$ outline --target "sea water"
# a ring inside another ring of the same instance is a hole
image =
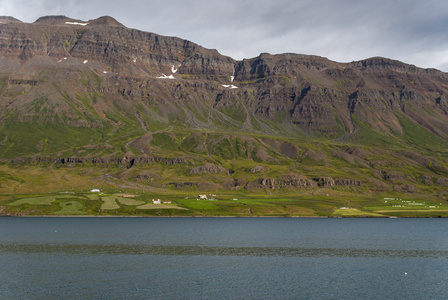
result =
[[[276,218],[117,218],[73,217],[57,218],[35,217],[11,218],[0,218],[0,299],[448,299],[448,219],[378,219]]]

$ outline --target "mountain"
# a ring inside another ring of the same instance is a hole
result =
[[[77,20],[62,16],[46,16],[32,23],[24,23],[11,17],[0,17],[0,157],[4,167],[30,166],[79,172],[83,168],[93,168],[95,173],[107,174],[117,184],[172,189],[274,191],[291,191],[327,189],[357,193],[380,192],[433,194],[443,199],[448,181],[448,74],[434,69],[423,69],[397,61],[379,57],[348,63],[338,63],[322,57],[288,53],[276,55],[262,53],[257,57],[238,61],[189,41],[128,28],[109,16],[87,21]],[[3,178],[8,183],[14,171],[7,170]]]

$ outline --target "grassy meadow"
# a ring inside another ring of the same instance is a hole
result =
[[[122,191],[114,190],[106,190],[93,193],[88,191],[68,192],[55,192],[43,194],[25,194],[1,195],[0,200],[3,215],[59,215],[122,216],[201,216],[270,217],[274,216],[293,217],[448,217],[448,204],[432,199],[425,199],[412,197],[400,198],[385,197],[384,195],[370,195],[363,197],[342,193],[336,194],[329,190],[320,195],[313,195],[308,193],[290,194],[261,195],[246,193],[232,193],[224,192],[216,194],[207,194],[207,199],[199,199],[199,194],[180,192],[158,192],[127,190]],[[163,204],[153,204],[153,199],[160,199]]]
[[[375,146],[358,146],[347,149],[347,146],[334,143],[295,141],[294,145],[287,140],[277,139],[254,135],[249,138],[233,135],[194,134],[186,132],[182,134],[157,133],[151,136],[151,156],[165,159],[182,158],[187,162],[171,164],[163,160],[157,162],[132,166],[113,163],[95,164],[91,162],[75,164],[61,164],[53,162],[0,163],[0,215],[51,215],[130,216],[238,216],[267,217],[274,216],[297,217],[448,217],[448,163],[445,152],[434,152],[425,156],[394,149],[384,150]],[[306,178],[316,185],[309,187],[288,185],[289,175],[293,178]],[[353,184],[327,186],[318,184],[320,178],[342,179]],[[205,165],[220,166],[216,172],[203,173],[191,171]],[[264,186],[257,184],[261,179],[276,180],[277,186]],[[72,154],[83,156],[89,147],[74,149]],[[151,199],[160,199],[171,203],[154,204]],[[200,194],[209,195],[207,200],[197,200]],[[96,188],[101,189],[99,193],[88,192]],[[121,151],[129,151],[131,145]],[[132,149],[139,155],[138,149]]]

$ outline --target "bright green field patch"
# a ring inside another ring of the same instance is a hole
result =
[[[212,202],[208,200],[185,199],[184,199],[180,201],[185,207],[193,209],[204,210],[216,210],[220,209],[219,207]]]
[[[56,199],[56,197],[54,196],[46,196],[44,197],[33,197],[20,199],[14,202],[9,204],[11,206],[19,206],[24,204],[37,205],[51,205]]]
[[[384,203],[379,204],[381,205],[373,206],[366,207],[364,208],[374,212],[381,213],[404,212],[448,212],[448,205],[444,203],[440,202],[438,203],[430,201],[418,200],[406,200],[391,198],[386,198],[388,199],[379,200]]]
[[[86,214],[86,213],[82,211],[83,206],[80,202],[76,201],[69,201],[65,202],[62,202],[58,205],[60,205],[62,209],[54,213],[55,214],[66,214],[70,215],[79,214]]]
[[[402,209],[404,210],[380,210],[377,212],[386,213],[404,212],[409,213],[448,213],[448,210],[431,209],[421,210],[416,209],[412,210],[406,209]]]
[[[153,204],[147,203],[149,204],[142,205],[137,207],[137,209],[145,210],[158,209],[176,209],[183,210],[187,210],[189,209],[179,207],[172,205],[157,204]]]
[[[97,194],[85,194],[85,196],[90,200],[95,200],[93,201],[98,200],[99,200],[99,195]]]
[[[55,195],[51,196],[35,197],[23,198],[15,201],[15,202],[8,204],[11,206],[19,206],[24,204],[35,205],[50,205],[57,199],[82,199],[82,197],[71,195],[61,195],[53,196]]]
[[[121,204],[129,206],[134,206],[141,205],[145,203],[144,201],[140,201],[128,198],[124,198],[120,197],[116,199],[121,203]]]
[[[235,202],[239,202],[243,203],[247,205],[259,205],[272,206],[277,206],[269,201],[279,201],[279,199],[242,199]]]
[[[374,213],[362,211],[358,209],[352,208],[344,208],[346,209],[340,208],[342,209],[335,209],[333,215],[340,216],[352,217],[363,216],[371,216],[382,217],[385,216],[377,213]]]
[[[118,209],[121,207],[117,204],[116,199],[116,197],[101,197],[103,203],[101,207],[102,210],[109,210]]]

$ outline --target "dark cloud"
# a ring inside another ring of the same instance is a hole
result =
[[[105,15],[112,16],[125,25],[132,28],[185,38],[208,48],[216,48],[223,54],[239,59],[253,57],[262,52],[278,53],[289,52],[324,56],[337,61],[353,61],[375,56],[382,56],[400,60],[423,67],[435,67],[446,71],[448,63],[448,37],[446,31],[448,20],[448,2],[443,0],[343,0],[339,1],[329,0],[199,0],[106,0],[76,0],[65,1],[51,0],[30,1],[20,0],[0,0],[0,10],[1,14],[14,16],[26,22],[32,22],[42,15],[61,14],[86,21]]]

